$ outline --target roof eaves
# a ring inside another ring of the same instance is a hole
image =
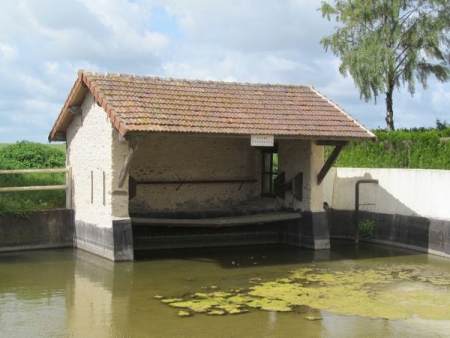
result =
[[[120,136],[125,136],[129,130],[126,124],[115,111],[108,102],[106,98],[102,94],[101,92],[97,90],[93,84],[89,79],[89,73],[83,73],[83,81],[89,89],[98,103],[104,110],[110,119],[113,124],[119,132]]]
[[[69,112],[69,108],[77,95],[84,86],[86,86],[107,114],[113,124],[123,137],[129,130],[124,122],[119,117],[101,94],[89,80],[88,77],[90,73],[87,73],[82,70],[78,70],[78,77],[74,85],[71,90],[65,103],[48,137],[49,142],[54,141],[65,141],[65,138],[57,135],[66,131],[61,129],[65,123],[70,123],[69,119],[73,118]]]
[[[328,103],[334,107],[343,114],[351,121],[366,132],[372,141],[376,141],[376,135],[370,131],[370,130],[365,127],[354,118],[346,112],[339,106],[325,96],[314,88],[313,86],[309,86],[310,90],[317,95],[328,102]]]
[[[68,109],[77,94],[81,88],[83,84],[82,79],[82,73],[81,69],[78,73],[78,77],[68,96],[64,105],[48,137],[48,142],[55,141],[61,141],[56,136],[58,132],[61,132],[60,127],[69,117],[70,119]]]

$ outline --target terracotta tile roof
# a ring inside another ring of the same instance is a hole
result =
[[[64,140],[66,130],[72,119],[69,107],[80,105],[87,91],[91,91],[98,102],[102,106],[121,135],[145,132],[173,132],[211,134],[252,135],[261,134],[316,139],[374,139],[375,136],[340,108],[311,87],[294,85],[249,84],[206,81],[196,81],[134,76],[121,74],[93,73],[80,71],[79,76],[49,136],[49,140]]]

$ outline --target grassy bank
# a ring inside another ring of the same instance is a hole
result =
[[[61,150],[61,145],[51,146],[22,141],[15,144],[0,144],[0,170],[29,169],[65,168],[65,152]],[[0,192],[0,214],[7,213],[22,215],[35,210],[42,210],[65,207],[65,191],[57,190],[49,190],[45,191]],[[45,174],[4,174],[0,175],[0,187],[15,187],[32,186],[61,185],[65,185],[65,173],[47,173]]]

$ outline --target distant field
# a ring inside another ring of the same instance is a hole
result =
[[[51,144],[44,144],[47,146],[51,147],[56,148],[64,152],[66,151],[66,147],[65,143],[53,143]],[[0,143],[0,149],[10,144],[7,143]]]

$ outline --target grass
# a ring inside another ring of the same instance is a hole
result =
[[[25,215],[32,211],[39,210],[45,210],[65,207],[65,190],[42,190],[40,191],[8,192],[0,192],[0,214],[9,213],[19,215]],[[15,186],[13,187],[24,186],[65,185],[65,173],[53,173],[51,174],[31,174],[9,175],[3,175],[0,179],[0,186],[4,187]]]
[[[0,143],[0,169],[20,169],[63,168],[65,165],[65,144],[53,144],[49,145],[22,141],[12,145],[4,143]],[[0,192],[0,214],[4,214],[8,213],[22,216],[26,216],[29,212],[39,210],[45,210],[65,207],[65,190],[37,190],[35,191],[11,192]],[[65,172],[61,173],[44,173],[22,174],[4,174],[0,175],[0,187],[48,186],[49,185],[65,185]]]

